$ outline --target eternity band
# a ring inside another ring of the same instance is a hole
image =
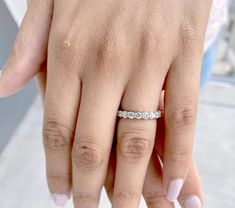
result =
[[[143,119],[148,120],[153,119],[157,119],[161,117],[161,111],[151,112],[141,112],[125,111],[120,110],[117,112],[117,116],[121,118],[132,119]]]

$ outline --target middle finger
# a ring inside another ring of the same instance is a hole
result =
[[[73,181],[73,198],[75,207],[84,208],[90,208],[98,207],[101,190],[105,181],[110,152],[115,124],[116,118],[116,114],[120,101],[122,93],[122,88],[114,84],[111,85],[111,80],[100,79],[99,77],[92,74],[83,80],[81,101],[77,123],[77,125],[72,153]]]

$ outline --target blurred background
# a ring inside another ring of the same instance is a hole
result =
[[[235,208],[235,182],[234,178],[235,174],[235,92],[235,1],[231,0],[229,6],[223,4],[223,9],[215,15],[219,20],[223,19],[219,27],[213,24],[216,20],[212,20],[210,24],[219,32],[211,32],[216,37],[211,39],[209,33],[210,44],[206,47],[203,63],[199,111],[195,144],[194,149],[194,157],[197,163],[202,180],[205,193],[205,208]],[[53,207],[46,185],[44,159],[44,155],[41,136],[42,120],[42,108],[35,81],[32,81],[21,91],[15,95],[5,99],[0,98],[0,208],[40,208]],[[8,56],[20,23],[26,10],[26,4],[24,0],[0,0],[0,68],[4,65]],[[107,200],[105,193],[103,193],[100,207],[105,208],[111,207]],[[143,200],[140,205],[141,208],[145,207]],[[72,207],[71,202],[67,207]]]

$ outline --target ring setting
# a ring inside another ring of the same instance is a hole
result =
[[[149,112],[142,112],[128,111],[124,111],[120,110],[117,112],[117,116],[121,118],[130,119],[136,119],[140,120],[141,119],[148,120],[157,119],[161,117],[161,111]]]

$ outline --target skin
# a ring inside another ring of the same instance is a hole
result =
[[[192,153],[198,98],[200,70],[204,39],[211,1],[178,0],[174,1],[157,1],[125,0],[121,1],[107,0],[100,4],[93,0],[85,1],[71,0],[69,4],[62,0],[54,1],[32,0],[17,37],[15,45],[0,80],[0,96],[7,96],[17,91],[34,76],[38,73],[40,87],[45,110],[43,132],[46,159],[48,184],[51,193],[68,194],[73,191],[74,207],[97,207],[102,186],[106,185],[113,207],[138,207],[140,196],[143,194],[149,207],[174,207],[166,198],[169,183],[175,179],[184,179],[184,184],[178,201],[183,205],[183,200],[192,195],[198,196],[203,204],[203,196],[199,177],[194,163],[192,159]],[[140,111],[155,111],[159,108],[163,108],[159,104],[162,89],[165,89],[164,104],[164,117],[159,120],[130,120],[122,119],[116,120],[116,113],[119,108],[127,110]],[[157,155],[164,165],[162,169]],[[117,145],[113,145],[114,140]]]

